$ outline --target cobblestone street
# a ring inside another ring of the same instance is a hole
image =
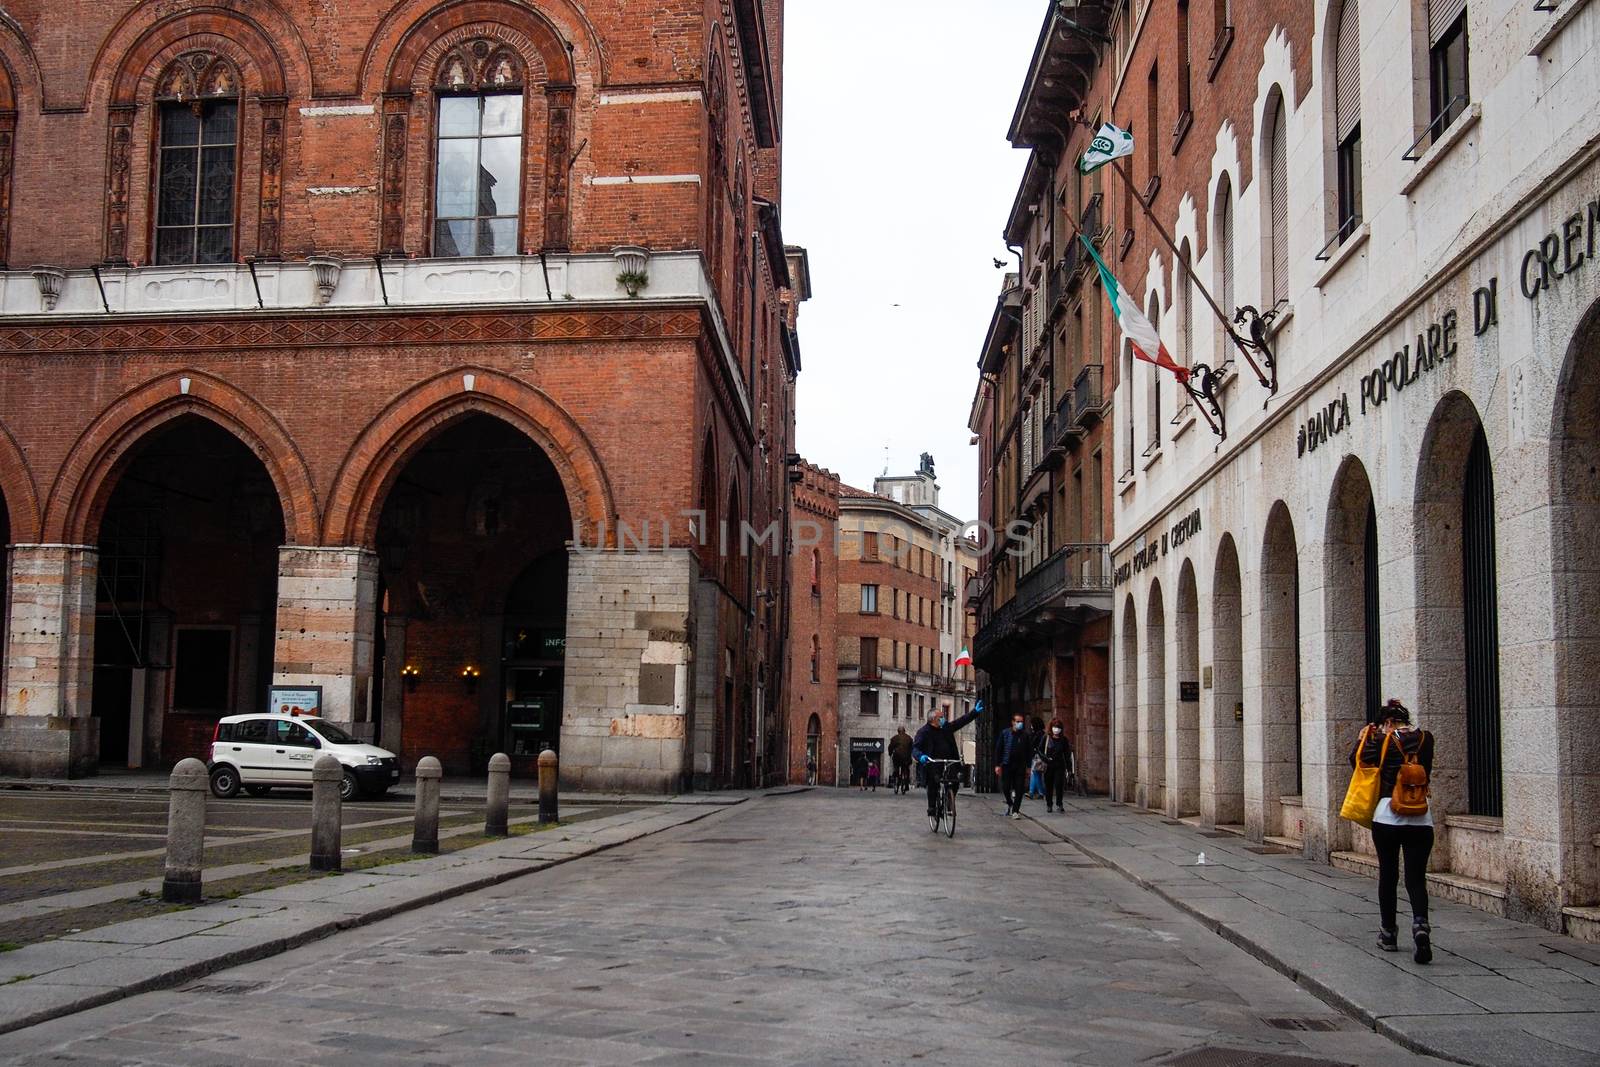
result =
[[[713,1062],[808,1063],[1198,1062],[1183,1054],[1214,1047],[1359,1064],[1427,1063],[1338,1014],[1280,975],[1061,841],[1042,846],[996,815],[989,798],[965,798],[955,839],[929,835],[918,796],[814,791],[760,799],[665,834],[209,977],[178,990],[141,996],[1,1037],[3,1054],[19,1063],[228,1064],[337,1063]],[[1300,1060],[1250,1059],[1242,1052],[1211,1062],[1292,1064]]]

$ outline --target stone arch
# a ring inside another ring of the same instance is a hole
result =
[[[285,113],[288,96],[301,88],[289,76],[273,35],[247,14],[235,11],[192,11],[157,21],[124,46],[110,75],[103,254],[107,263],[121,264],[148,256],[153,199],[133,191],[152,188],[156,130],[154,107],[161,87],[158,82],[182,54],[209,53],[238,73],[239,116],[235,179],[241,194],[235,206],[234,258],[250,253],[275,256],[281,245],[281,189],[285,150]],[[253,180],[257,187],[257,231],[253,249],[244,243],[249,202],[243,194]],[[153,111],[151,119],[141,124],[135,120],[141,105]]]
[[[44,540],[70,544],[93,544],[110,494],[136,443],[157,427],[184,415],[196,414],[224,428],[242,441],[262,461],[276,489],[284,518],[285,537],[291,545],[317,545],[318,503],[309,468],[291,436],[271,412],[232,384],[199,371],[187,370],[163,376],[119,397],[78,437],[51,488],[42,523]]]
[[[1587,846],[1600,831],[1600,762],[1592,757],[1600,748],[1600,690],[1594,665],[1600,658],[1600,302],[1594,303],[1583,317],[1564,359],[1556,389],[1551,434],[1549,498],[1551,502],[1553,634],[1534,628],[1523,638],[1508,631],[1505,644],[1525,663],[1543,662],[1541,646],[1553,636],[1554,757],[1547,743],[1539,749],[1546,759],[1554,758],[1555,836],[1561,863],[1562,903],[1574,906],[1600,904],[1600,850]]]
[[[4,505],[9,521],[11,543],[30,543],[38,540],[40,532],[40,517],[39,498],[35,481],[25,454],[5,426],[0,423],[0,500]],[[0,575],[0,583],[5,581],[4,575]]]
[[[1148,597],[1145,642],[1144,698],[1141,717],[1140,784],[1142,806],[1158,810],[1166,810],[1167,783],[1167,750],[1166,649],[1167,631],[1163,596],[1159,580],[1153,580]]]
[[[419,384],[394,400],[365,428],[343,460],[328,499],[323,531],[326,545],[373,546],[385,496],[408,460],[436,434],[466,414],[485,413],[506,421],[527,435],[546,453],[560,475],[574,522],[574,535],[587,545],[614,545],[616,512],[611,487],[597,452],[580,426],[561,406],[537,388],[483,368],[463,367],[442,373]]]
[[[1380,637],[1375,573],[1378,557],[1375,500],[1367,470],[1359,458],[1350,454],[1339,467],[1330,494],[1324,538],[1323,592],[1324,646],[1321,666],[1320,719],[1309,726],[1313,741],[1305,747],[1303,785],[1307,834],[1328,834],[1327,840],[1306,840],[1309,854],[1316,856],[1344,846],[1345,824],[1332,817],[1350,772],[1345,757],[1361,727],[1368,722],[1382,696]]]
[[[1481,418],[1472,402],[1460,391],[1449,392],[1440,400],[1431,416],[1419,457],[1414,505],[1416,588],[1416,635],[1417,681],[1416,707],[1439,740],[1429,787],[1439,812],[1467,811],[1467,665],[1463,567],[1463,492],[1469,459],[1476,438],[1483,433]]]
[[[1199,683],[1199,601],[1195,570],[1191,560],[1185,559],[1180,570],[1174,625],[1176,639],[1174,668],[1177,700],[1170,717],[1168,764],[1168,812],[1177,817],[1200,813],[1200,705],[1198,697]],[[1197,698],[1192,701],[1184,699],[1184,688],[1192,683]]]
[[[1252,765],[1246,776],[1245,814],[1247,835],[1256,840],[1284,833],[1282,797],[1298,797],[1302,791],[1302,769],[1304,688],[1301,673],[1301,617],[1298,542],[1292,517],[1284,501],[1278,500],[1269,511],[1260,565],[1260,668],[1255,699],[1246,698],[1245,743],[1246,761]]]
[[[1210,701],[1202,706],[1201,758],[1202,762],[1201,807],[1203,820],[1211,825],[1243,823],[1244,817],[1244,748],[1243,727],[1242,600],[1241,573],[1236,545],[1231,533],[1223,533],[1217,554],[1211,593],[1211,687],[1202,687],[1202,696]]]
[[[416,19],[394,45],[384,62],[382,92],[403,93],[411,91],[417,72],[424,69],[432,70],[429,54],[442,50],[440,43],[464,27],[480,24],[498,27],[497,37],[531,51],[523,53],[523,60],[539,57],[549,78],[557,84],[571,86],[575,79],[574,63],[565,41],[554,25],[541,12],[504,0],[457,0],[435,7],[422,17]],[[376,58],[369,53],[368,63]]]
[[[1132,803],[1135,799],[1138,774],[1138,748],[1140,705],[1138,683],[1139,652],[1137,609],[1133,595],[1129,592],[1123,609],[1120,648],[1122,675],[1120,679],[1116,734],[1117,762],[1117,795],[1123,802]]]
[[[407,80],[397,73],[416,66],[405,58],[425,47],[429,41],[464,23],[494,21],[539,40],[538,50],[552,79],[567,86],[575,83],[581,59],[592,56],[597,72],[605,69],[605,45],[585,13],[561,0],[546,0],[538,10],[513,0],[404,0],[381,19],[367,43],[359,66],[354,92],[367,97],[389,91],[393,82]]]

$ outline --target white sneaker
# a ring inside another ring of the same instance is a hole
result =
[[[1011,819],[1017,820],[1021,818],[1020,812],[1012,812],[1010,816]]]

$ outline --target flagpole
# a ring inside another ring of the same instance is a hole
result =
[[[1203,404],[1195,404],[1207,421],[1215,435],[1226,439],[1226,431],[1225,426],[1220,426]],[[1196,390],[1186,378],[1179,382],[1193,400],[1214,403],[1214,399]],[[1077,238],[1092,248],[1092,240],[1084,234],[1076,219],[1069,213],[1065,216],[1073,229]]]
[[[1121,158],[1112,160],[1111,166],[1117,171],[1154,229],[1173,254],[1176,262],[1182,264],[1189,283],[1196,287],[1223,325],[1224,329],[1256,374],[1262,386],[1276,393],[1276,382],[1267,378],[1255,361],[1248,347],[1203,283],[1196,277],[1190,264],[1183,259],[1171,236],[1134,185],[1133,180]]]

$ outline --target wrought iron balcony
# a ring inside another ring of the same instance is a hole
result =
[[[1083,429],[1099,421],[1102,415],[1105,400],[1103,390],[1103,366],[1099,364],[1091,364],[1083,367],[1076,378],[1072,392],[1077,425]]]
[[[1080,225],[1083,232],[1090,240],[1098,245],[1103,243],[1105,235],[1102,215],[1103,195],[1096,192],[1084,207],[1080,217]],[[1086,254],[1080,256],[1080,269],[1087,269],[1092,263]]]
[[[1063,390],[1055,411],[1046,419],[1046,447],[1050,450],[1062,449],[1066,451],[1076,445],[1081,435],[1074,414],[1074,390]]]
[[[1022,578],[1013,597],[994,611],[988,623],[980,629],[972,645],[975,658],[981,662],[1007,642],[1036,633],[1058,632],[1061,628],[1081,626],[1110,612],[1113,573],[1109,545],[1102,543],[1075,543],[1064,545]]]

